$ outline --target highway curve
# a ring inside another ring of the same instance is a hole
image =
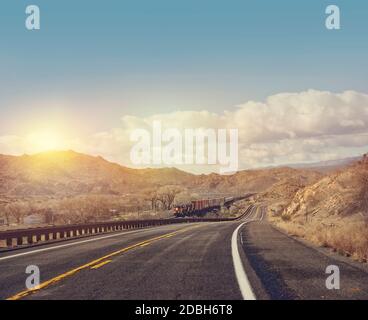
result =
[[[255,208],[241,221],[186,224],[170,225],[96,236],[87,239],[66,241],[61,243],[3,253],[0,257],[0,299],[7,299],[162,299],[183,299],[234,300],[253,297],[258,299],[343,298],[347,295],[347,291],[340,290],[339,295],[323,287],[326,276],[323,271],[327,264],[340,263],[342,273],[347,272],[354,275],[346,278],[343,283],[355,288],[346,298],[367,298],[366,291],[368,287],[366,271],[348,263],[326,255],[291,239],[268,225],[264,218],[264,208]],[[25,290],[26,268],[29,264],[39,266],[41,277],[41,285],[36,291]],[[241,224],[238,234],[232,242],[234,232]],[[293,249],[297,254],[298,264],[292,253]],[[309,285],[310,277],[314,277],[313,285]],[[301,263],[304,258],[309,260],[306,264]],[[290,250],[282,246],[291,245]],[[303,286],[306,293],[303,297]],[[309,274],[307,268],[312,269]]]

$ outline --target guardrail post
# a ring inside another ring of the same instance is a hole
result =
[[[13,238],[7,238],[6,241],[6,246],[8,247],[12,247],[13,245]]]
[[[21,236],[17,238],[17,246],[19,246],[23,245],[23,237]]]

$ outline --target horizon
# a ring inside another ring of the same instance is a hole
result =
[[[270,166],[257,167],[245,169],[241,169],[234,172],[224,173],[213,172],[199,173],[187,170],[173,166],[161,166],[141,167],[125,166],[125,165],[106,158],[101,155],[95,154],[89,154],[80,152],[73,150],[49,150],[30,154],[12,155],[0,153],[0,156],[23,157],[41,156],[56,153],[73,153],[79,155],[101,159],[111,164],[115,164],[120,166],[124,168],[131,169],[139,170],[174,169],[183,172],[199,176],[200,175],[209,175],[213,174],[222,175],[232,175],[244,171],[262,170],[283,168],[300,169],[313,169],[313,165],[320,164],[323,166],[324,163],[337,161],[349,160],[357,158],[362,158],[365,153],[355,156],[348,157],[342,158],[338,158],[324,161],[314,162],[285,163],[280,165]],[[307,167],[303,167],[304,164]],[[312,165],[312,167],[308,166]]]

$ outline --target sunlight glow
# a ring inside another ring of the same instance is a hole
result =
[[[28,149],[31,153],[35,153],[48,151],[61,150],[65,148],[66,146],[63,136],[60,133],[54,132],[51,130],[43,130],[41,131],[37,131],[28,135],[27,137]]]

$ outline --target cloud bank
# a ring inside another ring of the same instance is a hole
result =
[[[177,128],[181,130],[192,128],[239,129],[239,161],[241,169],[298,162],[306,162],[326,160],[359,154],[368,151],[368,95],[354,91],[347,91],[340,93],[334,93],[326,91],[309,90],[304,92],[294,93],[282,93],[270,96],[264,102],[249,101],[221,114],[204,111],[176,111],[171,113],[159,114],[147,117],[123,116],[121,127],[94,134],[85,141],[75,140],[69,144],[72,149],[93,154],[97,154],[126,165],[130,166],[129,153],[132,143],[129,139],[131,131],[138,128],[150,130],[153,120],[160,120],[164,128]],[[15,136],[2,136],[0,140],[0,153],[17,153],[26,152],[22,138]],[[217,171],[212,167],[205,168],[186,168],[192,171],[202,172]]]

